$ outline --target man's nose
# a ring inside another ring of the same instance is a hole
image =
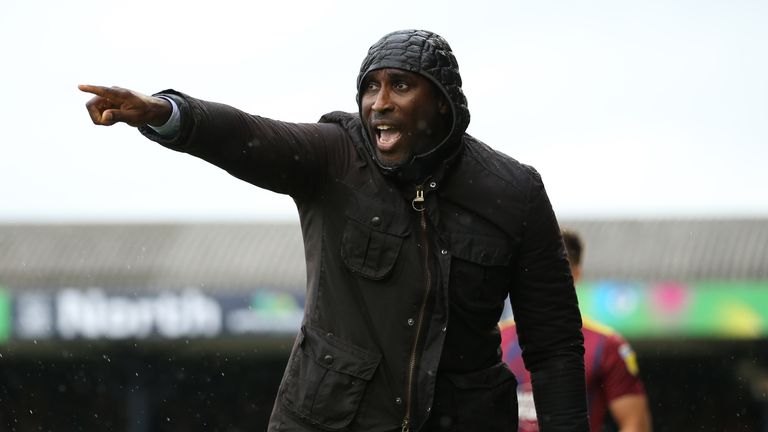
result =
[[[385,88],[382,88],[377,94],[374,102],[371,108],[373,111],[380,112],[386,111],[392,109],[392,103],[389,91]]]

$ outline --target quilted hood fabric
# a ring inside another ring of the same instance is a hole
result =
[[[414,155],[411,160],[394,167],[384,165],[377,158],[367,133],[364,137],[369,151],[383,172],[397,176],[406,181],[421,181],[443,162],[447,161],[460,150],[463,135],[470,121],[470,116],[465,95],[462,90],[462,82],[457,61],[447,41],[438,35],[427,30],[399,30],[388,34],[370,47],[368,54],[362,63],[357,80],[357,101],[362,122],[361,87],[364,78],[369,72],[384,68],[395,68],[417,73],[431,80],[446,96],[452,108],[453,120],[451,131],[443,142],[423,153]]]

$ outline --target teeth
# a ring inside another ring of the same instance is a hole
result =
[[[376,129],[381,130],[387,130],[392,128],[391,126],[387,125],[380,125],[376,127],[378,128]]]

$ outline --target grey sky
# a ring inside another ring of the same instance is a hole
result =
[[[235,220],[296,219],[291,199],[257,189],[200,160],[162,148],[123,125],[107,128],[92,126],[83,105],[89,97],[76,89],[78,83],[122,86],[149,93],[171,87],[200,98],[227,103],[252,113],[283,120],[312,122],[330,110],[357,111],[354,101],[356,72],[368,47],[387,31],[404,28],[425,28],[445,35],[459,59],[472,118],[468,132],[496,148],[540,170],[556,211],[561,217],[768,216],[768,55],[768,1],[575,1],[435,2],[286,1],[282,2],[138,0],[125,4],[79,0],[69,2],[6,0],[0,4],[0,64],[4,98],[0,112],[4,132],[0,146],[0,222]]]

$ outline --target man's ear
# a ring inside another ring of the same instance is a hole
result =
[[[440,114],[445,115],[451,112],[450,106],[448,102],[445,98],[441,98],[439,102],[438,103],[438,109]]]
[[[571,266],[571,270],[574,281],[574,283],[580,282],[581,276],[582,271],[581,266],[576,265],[578,266]]]

